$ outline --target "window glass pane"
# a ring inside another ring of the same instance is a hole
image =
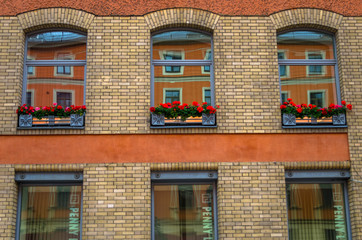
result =
[[[182,103],[192,104],[193,101],[196,101],[200,103],[203,101],[203,88],[205,87],[210,88],[210,74],[201,74],[202,68],[201,66],[179,66],[181,72],[177,73],[171,73],[167,72],[167,66],[155,66],[154,69],[154,103],[156,106],[163,102],[164,89],[182,89],[180,98],[179,98]]]
[[[154,185],[154,226],[155,240],[172,240],[176,239],[189,240],[197,240],[214,239],[214,224],[215,218],[214,213],[213,184],[187,184],[183,185]]]
[[[287,184],[288,219],[289,235],[289,240],[302,240],[306,239],[311,240],[325,240],[348,239],[346,214],[343,184],[334,184],[324,183],[322,184]]]
[[[277,38],[278,50],[282,50],[286,53],[285,59],[334,59],[334,52],[333,36],[324,33],[309,31],[294,31],[278,35]],[[315,52],[317,51],[321,53],[322,58],[309,58],[308,55],[309,52]]]
[[[86,60],[86,36],[78,33],[63,31],[53,31],[51,32],[45,32],[29,36],[27,44],[27,50],[28,60]]]
[[[30,239],[34,240],[53,239],[80,239],[81,197],[81,186],[23,186],[21,190],[22,194],[21,203],[20,236],[20,240],[26,240]]]
[[[31,89],[33,93],[34,106],[49,106],[56,102],[58,98],[56,93],[60,92],[71,93],[71,98],[72,104],[77,105],[83,105],[84,87],[84,66],[68,66],[64,67],[66,72],[68,70],[72,73],[66,75],[62,74],[58,74],[59,66],[35,66],[35,74],[29,75],[28,73],[27,80],[27,90]],[[68,103],[63,102],[63,104],[68,105]],[[69,99],[69,93],[67,98]]]
[[[211,36],[202,33],[189,31],[169,31],[171,32],[162,33],[152,36],[153,44],[153,59],[156,60],[204,60],[210,58],[211,60],[211,54],[209,58],[207,55],[209,50],[210,54],[211,52]],[[175,56],[172,58],[168,57],[170,52],[174,52],[178,54],[176,59]]]
[[[165,90],[165,101],[163,102],[168,103],[173,103],[174,101],[178,101],[182,100],[180,98],[180,91],[178,90]]]
[[[293,99],[296,104],[306,103],[308,104],[317,101],[316,98],[319,98],[318,103],[323,105],[320,107],[326,107],[331,103],[337,103],[336,82],[334,66],[329,66],[325,65],[319,66],[321,68],[322,74],[309,74],[311,66],[303,65],[295,66],[289,65],[291,66],[286,66],[290,72],[288,77],[284,77],[280,79],[281,85],[281,91],[289,93],[289,97]],[[310,93],[317,93],[317,92],[321,93],[322,91],[324,96],[313,94]]]
[[[211,104],[211,90],[209,89],[204,89],[204,97],[203,102],[208,102],[206,103]]]

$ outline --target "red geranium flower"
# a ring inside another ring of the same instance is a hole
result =
[[[303,109],[302,108],[298,108],[297,111],[298,113],[302,113]]]
[[[347,107],[347,109],[352,110],[352,106],[353,105],[349,104],[345,107]]]
[[[290,101],[288,102],[292,101],[292,98],[288,98],[287,101]]]
[[[346,105],[346,102],[345,101],[341,101],[342,106],[343,105]]]
[[[199,107],[198,106],[197,111],[201,113],[203,110],[203,108],[202,107]]]
[[[281,105],[280,108],[281,109],[285,109],[287,107],[285,105]]]
[[[191,104],[194,106],[199,106],[199,103],[195,101]]]
[[[150,110],[151,112],[155,112],[155,107],[151,107]]]

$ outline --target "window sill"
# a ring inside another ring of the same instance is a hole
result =
[[[25,130],[34,129],[84,129],[85,127],[85,115],[71,114],[70,117],[62,117],[50,116],[46,116],[40,119],[35,118],[30,115],[19,115],[18,121],[18,125],[17,129],[20,130],[27,129]]]
[[[293,129],[302,128],[307,129],[305,128],[309,129],[308,128],[312,129],[321,128],[348,128],[348,125],[302,125],[288,126],[284,126],[283,124],[282,128],[285,129]]]
[[[217,128],[217,125],[210,126],[198,125],[189,125],[185,124],[187,125],[172,125],[156,126],[150,126],[150,129],[166,129],[183,128]]]
[[[37,130],[42,129],[42,130],[59,129],[68,129],[79,130],[83,130],[85,129],[84,125],[83,127],[78,127],[62,126],[54,126],[52,127],[17,127],[17,130]]]

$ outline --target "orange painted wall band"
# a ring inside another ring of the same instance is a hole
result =
[[[154,162],[283,162],[318,161],[349,161],[348,138],[346,133],[324,134],[206,134],[190,135],[186,134],[176,135],[82,135],[0,136],[0,164],[33,164],[78,163],[101,163],[134,162],[148,163]]]

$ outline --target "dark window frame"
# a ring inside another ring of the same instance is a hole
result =
[[[39,67],[44,66],[52,66],[56,68],[55,72],[57,72],[59,67],[65,67],[84,66],[84,72],[83,101],[83,105],[85,105],[86,95],[86,60],[31,60],[27,59],[28,43],[29,38],[37,34],[49,32],[55,32],[60,31],[71,32],[83,35],[83,36],[87,37],[87,33],[80,31],[75,30],[66,28],[48,28],[50,29],[45,29],[38,31],[31,32],[26,35],[24,55],[23,81],[22,98],[22,104],[26,103],[27,80],[28,72],[28,67],[32,67],[35,69],[38,65]],[[87,50],[87,45],[88,39],[85,46]],[[67,76],[69,74],[59,74]]]
[[[286,218],[288,222],[288,233],[289,231],[289,223],[288,212],[289,206],[288,202],[287,185],[290,184],[342,184],[343,186],[345,215],[346,217],[346,221],[347,239],[352,240],[352,236],[350,214],[349,206],[348,189],[348,181],[350,177],[350,174],[348,170],[312,170],[308,171],[300,170],[287,170],[285,171],[286,193],[285,191],[286,203],[286,214],[287,212]],[[289,233],[288,234],[288,239],[291,239]]]
[[[18,199],[17,206],[16,225],[15,240],[20,240],[20,225],[21,215],[22,191],[22,187],[51,186],[83,186],[83,173],[79,172],[64,172],[60,173],[38,172],[20,172],[15,174],[15,180],[18,184]],[[81,194],[79,214],[79,227],[80,225],[79,234],[79,239],[82,239],[82,228],[83,206],[83,188]]]
[[[154,185],[181,185],[204,184],[213,184],[213,200],[214,198],[213,206],[214,222],[213,226],[214,232],[214,240],[218,240],[218,226],[217,203],[217,183],[218,175],[216,171],[177,171],[173,172],[169,171],[170,172],[155,172],[151,173],[151,240],[155,240],[155,225],[154,202]]]

